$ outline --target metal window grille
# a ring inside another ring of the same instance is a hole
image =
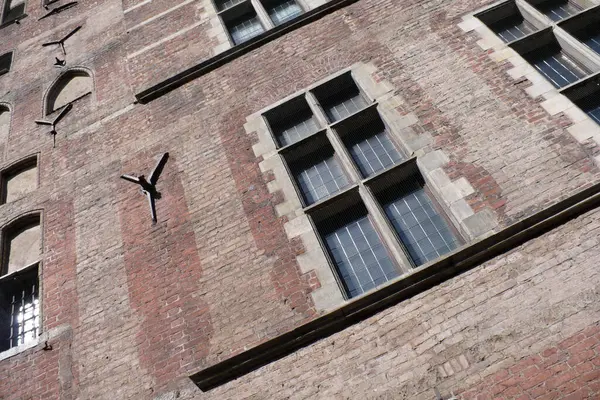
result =
[[[396,198],[387,203],[383,207],[386,214],[407,250],[416,266],[418,266],[443,255],[454,249],[458,246],[458,240],[443,217],[437,212],[431,200],[419,183],[413,180],[404,182],[400,185],[400,192],[396,194]]]
[[[550,3],[545,7],[541,6],[541,11],[553,21],[556,22],[560,21],[577,13],[582,9],[575,4],[567,1],[568,2]]]
[[[276,128],[276,137],[282,147],[297,142],[302,139],[317,131],[318,127],[316,122],[310,110],[306,110],[305,112],[301,112],[294,115],[289,116],[287,123],[281,125]]]
[[[561,51],[559,51],[539,59],[533,63],[534,67],[548,79],[555,87],[560,88],[566,86],[575,82],[586,76],[587,72],[568,56]]]
[[[282,24],[294,18],[303,13],[301,6],[294,0],[284,1],[275,3],[270,7],[266,9],[274,25],[277,26]]]
[[[37,267],[24,275],[14,279],[10,279],[2,283],[0,287],[0,293],[2,293],[2,310],[0,322],[0,332],[2,332],[2,343],[0,343],[0,350],[15,347],[32,341],[36,339],[39,333],[40,326],[39,315],[39,293],[38,288]]]
[[[254,37],[255,37],[265,31],[257,16],[255,15],[253,16],[249,15],[239,20],[233,24],[229,31],[232,39],[235,45],[237,45],[249,40]]]
[[[597,53],[600,54],[600,33],[590,37],[586,40],[585,39],[584,43]]]
[[[328,101],[328,104],[324,105],[325,112],[331,123],[342,119],[354,113],[367,106],[367,102],[360,93],[357,88],[349,88],[338,93]]]
[[[312,204],[339,191],[348,186],[349,182],[342,169],[333,155],[325,153],[319,155],[314,153],[306,157],[315,160],[307,166],[300,168],[300,172],[296,176],[297,182],[307,205]]]
[[[537,29],[533,25],[519,16],[516,16],[503,21],[499,24],[493,27],[493,29],[496,33],[503,41],[507,43],[512,41],[517,40],[533,32]]]
[[[355,162],[362,173],[363,177],[367,177],[377,172],[395,164],[403,159],[385,130],[383,130],[371,136],[352,144],[350,148],[350,152]]]
[[[222,11],[232,7],[243,2],[244,0],[216,0],[215,3],[218,11]]]
[[[349,297],[354,297],[363,293],[398,276],[398,271],[392,262],[386,249],[367,216],[357,217],[352,216],[347,223],[325,236],[325,244],[344,284]]]

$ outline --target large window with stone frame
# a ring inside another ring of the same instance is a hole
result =
[[[7,73],[11,70],[13,55],[12,51],[4,54],[0,55],[0,76],[1,76]]]
[[[222,23],[229,36],[231,43],[235,46],[243,43],[255,37],[268,30],[292,20],[305,12],[305,8],[301,3],[302,0],[214,0],[215,7]]]
[[[39,215],[31,215],[18,220],[2,230],[2,268],[0,272],[0,351],[2,351],[37,340],[40,331],[39,277],[38,277],[41,254],[41,235]]]
[[[351,72],[346,72],[265,112],[263,116],[302,204],[304,213],[308,216],[337,279],[347,298],[358,296],[408,272],[413,268],[434,260],[457,248],[463,240],[427,185],[420,173],[414,157],[409,157],[382,116],[376,102],[369,98],[356,82]]]
[[[590,3],[584,0],[511,0],[495,6],[475,16],[483,22],[505,42],[516,51],[536,70],[560,92],[566,96],[588,114],[593,121],[600,124],[600,85],[597,84],[600,71],[600,6],[589,7]]]

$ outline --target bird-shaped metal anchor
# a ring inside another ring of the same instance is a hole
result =
[[[160,193],[156,190],[156,184],[160,176],[169,157],[169,152],[163,154],[155,167],[150,174],[147,181],[144,175],[140,175],[137,177],[130,175],[121,175],[121,178],[130,182],[140,185],[141,191],[147,198],[149,203],[153,226],[157,221],[155,200],[161,197]]]
[[[66,51],[65,47],[64,42],[72,36],[78,31],[82,28],[82,26],[78,26],[62,38],[60,40],[43,43],[42,46],[45,47],[55,45],[59,45],[64,56],[65,55],[66,57]]]
[[[56,124],[72,109],[73,105],[70,103],[61,110],[60,112],[53,121],[39,120],[35,120],[35,123],[39,125],[44,125],[51,126],[51,131],[49,132],[53,137],[53,147],[54,149],[56,143],[55,140],[57,132],[56,129]]]

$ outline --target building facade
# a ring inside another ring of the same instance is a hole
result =
[[[0,399],[599,399],[600,389],[600,0],[455,0],[225,0],[3,0],[0,31]]]

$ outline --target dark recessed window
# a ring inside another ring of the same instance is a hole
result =
[[[280,25],[298,16],[303,13],[302,7],[294,0],[273,0],[263,4],[270,18],[275,26]]]
[[[358,167],[363,177],[368,177],[397,163],[404,159],[391,139],[386,129],[377,112],[374,112],[369,120],[351,130],[344,136],[345,142],[354,161]],[[350,126],[355,121],[351,121]]]
[[[2,15],[2,23],[4,24],[19,20],[25,15],[25,10],[26,2],[23,0],[5,0],[4,7]]]
[[[294,169],[296,172],[295,176],[299,187],[308,206],[341,190],[348,186],[349,182],[332,151],[312,152],[302,163],[296,164]]]
[[[591,34],[585,41],[584,39],[584,43],[597,53],[600,54],[600,26],[596,27],[596,32]]]
[[[536,31],[536,29],[532,24],[525,20],[519,15],[515,15],[515,16],[502,20],[490,27],[503,41],[508,43],[521,38]]]
[[[384,196],[385,202],[383,206],[386,214],[407,250],[416,266],[418,266],[435,259],[455,249],[459,243],[456,236],[443,216],[437,210],[432,200],[416,179],[407,180],[396,186],[393,192],[389,192]]]
[[[39,309],[38,266],[35,265],[17,273],[6,277],[0,280],[0,352],[33,341],[38,337],[40,328]]]
[[[552,46],[549,48],[543,49],[536,54],[532,56],[532,65],[541,73],[557,88],[562,88],[579,80],[588,75],[589,73],[582,65],[577,62],[558,47]]]
[[[326,115],[331,123],[341,120],[358,111],[364,108],[368,105],[368,101],[356,84],[350,74],[347,73],[315,89],[314,92]]]
[[[312,112],[305,99],[301,97],[289,101],[278,107],[266,113],[265,116],[279,147],[283,147],[295,143],[308,136],[318,131],[319,128]]]
[[[0,56],[0,75],[3,75],[9,72],[11,68],[13,54],[14,53],[10,52],[4,54]]]
[[[581,7],[569,1],[560,0],[558,1],[548,1],[541,4],[537,6],[541,11],[553,21],[557,22],[569,17],[581,11]]]
[[[243,43],[259,35],[264,32],[264,28],[259,19],[255,11],[251,8],[238,17],[227,22],[226,23],[227,28],[233,42],[236,45]]]
[[[580,102],[580,105],[583,111],[585,111],[596,123],[600,124],[600,93],[596,93],[592,95]]]
[[[391,260],[387,250],[380,239],[364,209],[361,207],[345,211],[343,216],[334,217],[328,232],[324,234],[324,241],[331,258],[350,298],[366,292],[398,276],[399,272]]]
[[[230,8],[245,1],[246,0],[218,0],[214,2],[216,6],[218,11],[222,11],[226,9]]]

